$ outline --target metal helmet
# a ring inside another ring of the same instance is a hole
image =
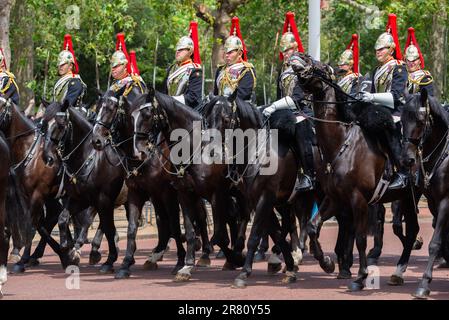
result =
[[[354,60],[353,51],[349,49],[346,49],[340,56],[338,63],[338,65],[348,65],[353,66],[354,64]]]
[[[243,51],[243,44],[240,38],[234,35],[230,35],[226,40],[224,45],[225,53],[228,53],[234,50],[238,50]]]
[[[176,46],[176,50],[187,49],[191,52],[193,52],[194,48],[194,43],[191,37],[187,36],[184,36],[180,38]]]
[[[418,49],[415,45],[411,44],[406,48],[405,54],[406,60],[410,61],[414,61],[420,58],[420,55]]]
[[[65,64],[75,64],[75,60],[73,55],[70,51],[66,50],[64,50],[60,52],[58,56],[58,67]]]
[[[380,35],[375,44],[375,50],[378,50],[384,48],[391,48],[395,49],[396,47],[395,42],[393,37],[390,33],[386,32],[385,32]]]
[[[294,48],[298,48],[298,44],[296,40],[295,35],[291,32],[287,32],[283,34],[280,41],[280,51],[283,52],[289,49]]]
[[[111,67],[113,68],[119,65],[127,65],[129,61],[128,61],[124,52],[122,51],[115,51],[111,58]]]

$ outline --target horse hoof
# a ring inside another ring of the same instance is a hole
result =
[[[211,265],[211,261],[210,258],[206,257],[201,257],[196,264],[197,267],[209,267]]]
[[[275,274],[281,270],[282,269],[282,265],[281,263],[277,264],[272,263],[268,263],[267,270],[268,273],[271,274]]]
[[[202,247],[202,243],[200,239],[198,238],[196,238],[195,241],[194,247],[195,251],[200,251]]]
[[[367,261],[368,266],[377,266],[378,264],[378,259],[376,258],[368,258]]]
[[[264,252],[257,251],[254,257],[254,262],[259,262],[264,261],[266,260],[266,256]]]
[[[233,286],[232,284],[231,288],[236,289],[243,289],[247,287],[247,281],[245,279],[237,278],[234,281]]]
[[[354,292],[362,291],[364,287],[365,286],[361,283],[354,281],[355,282],[351,282],[348,286],[349,291]]]
[[[293,271],[296,272],[300,271],[299,270],[299,269],[298,265],[294,265],[293,267]],[[285,274],[287,271],[287,267],[286,264],[282,270],[282,274],[283,273]]]
[[[292,274],[286,274],[282,280],[281,282],[284,284],[290,284],[296,282],[297,278],[294,272],[290,273]]]
[[[221,249],[216,255],[216,257],[214,258],[219,259],[224,259],[225,257],[224,253]]]
[[[352,277],[352,273],[350,271],[346,270],[342,270],[338,273],[337,278],[338,279],[351,279]]]
[[[158,269],[158,264],[154,262],[148,261],[146,261],[143,266],[143,269],[146,270],[153,271]]]
[[[114,269],[112,265],[107,264],[103,264],[99,271],[102,274],[109,274],[114,272]]]
[[[21,257],[20,255],[14,254],[10,254],[8,258],[8,262],[14,264],[18,263],[20,261]]]
[[[413,245],[412,250],[420,250],[422,248],[423,244],[423,239],[420,235],[415,241]]]
[[[126,279],[130,277],[130,273],[131,274],[129,269],[121,269],[116,273],[115,278],[116,279]]]
[[[229,271],[236,270],[235,264],[234,266],[232,263],[231,263],[227,261],[226,261],[222,268],[222,271]]]
[[[11,271],[13,274],[17,274],[24,273],[25,271],[25,266],[22,264],[15,264],[12,269]]]
[[[32,267],[38,266],[40,263],[39,259],[31,257],[30,256],[29,262],[28,260],[27,266]]]
[[[445,261],[441,263],[436,267],[439,269],[445,269],[449,268],[449,263]]]
[[[335,264],[332,259],[328,256],[325,256],[322,263],[320,263],[320,266],[324,272],[329,274],[334,272],[335,270]]]
[[[177,265],[172,269],[171,273],[172,275],[176,275],[180,269],[181,270],[184,266],[185,265]]]
[[[90,252],[89,261],[89,265],[95,265],[101,261],[101,254],[97,251],[92,251]]]
[[[412,296],[418,299],[427,299],[430,295],[430,291],[431,290],[420,287],[419,287],[413,295],[412,293]]]
[[[190,280],[191,276],[190,274],[186,273],[177,273],[174,279],[174,282],[186,282]]]
[[[388,285],[393,286],[400,286],[404,284],[404,279],[401,277],[396,275],[392,275],[390,278],[389,282],[388,280]]]

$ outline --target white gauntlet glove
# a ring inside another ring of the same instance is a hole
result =
[[[370,103],[373,103],[385,106],[389,108],[394,109],[394,102],[393,95],[390,93],[373,93],[363,92],[361,97],[362,101]]]
[[[272,113],[273,113],[278,110],[289,109],[295,109],[296,107],[295,103],[294,102],[290,96],[281,99],[274,102],[268,107],[263,110],[263,114],[267,117],[270,117]]]

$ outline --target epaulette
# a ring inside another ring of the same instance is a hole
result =
[[[249,63],[245,61],[241,62],[243,63],[245,67],[250,68],[254,68],[253,64],[251,63]]]
[[[427,76],[428,76],[432,77],[431,73],[429,71],[425,70],[423,70],[424,74]]]
[[[195,69],[202,69],[202,66],[201,65],[196,63],[192,63],[192,65],[193,65]]]

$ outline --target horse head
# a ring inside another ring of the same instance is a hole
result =
[[[48,105],[42,119],[42,126],[41,130],[44,130],[45,137],[42,155],[44,163],[49,167],[53,167],[55,164],[58,157],[62,157],[62,154],[65,144],[67,138],[70,134],[71,127],[67,110],[69,106],[68,102],[66,100],[63,105],[58,102],[54,102]]]
[[[124,113],[122,106],[126,98],[123,94],[125,87],[122,88],[122,89],[116,92],[110,90],[102,97],[100,101],[97,105],[99,107],[99,111],[94,124],[92,136],[92,143],[93,147],[97,150],[103,150],[112,140],[112,133],[111,131],[113,126],[116,125],[119,120],[120,114]]]

